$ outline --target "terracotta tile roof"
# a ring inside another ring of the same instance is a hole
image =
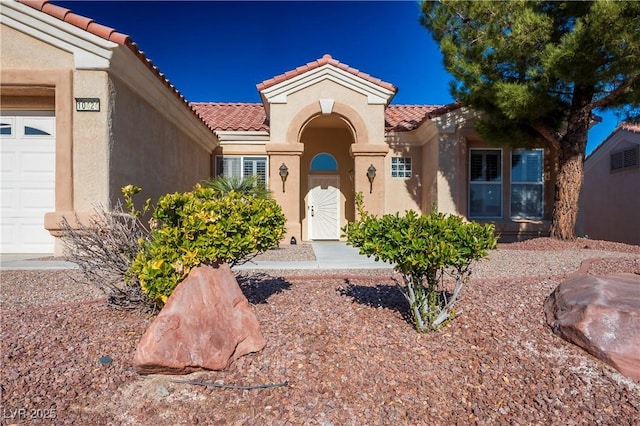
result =
[[[196,112],[208,122],[209,126],[217,130],[257,131],[266,131],[269,127],[267,121],[266,112],[262,103],[197,103],[193,102],[192,106]]]
[[[457,103],[446,105],[389,105],[385,111],[385,131],[410,131],[419,127],[425,120],[434,118],[454,110],[460,108],[461,104]]]
[[[316,68],[329,64],[341,69],[375,84],[385,88],[393,92],[397,92],[397,88],[393,85],[371,76],[334,59],[326,53],[322,58],[308,63],[295,69],[262,82],[257,85],[258,91],[261,91],[272,86]]]
[[[631,132],[640,134],[640,122],[638,123],[623,122],[620,126],[621,129]]]
[[[54,4],[47,0],[15,0],[58,19],[73,25],[83,30],[107,40],[129,48],[144,65],[171,91],[189,108],[193,111],[198,117],[210,130],[214,130],[205,120],[196,113],[185,98],[154,64],[128,35],[121,33],[110,27],[102,25],[87,17],[74,13],[70,10]]]
[[[194,110],[207,121],[210,126],[216,130],[239,131],[268,131],[269,126],[263,104],[259,103],[192,103]],[[419,127],[425,120],[437,117],[460,107],[457,103],[442,106],[438,105],[390,105],[385,112],[385,131],[410,131]]]

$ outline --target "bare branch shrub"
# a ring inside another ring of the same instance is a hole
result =
[[[76,215],[73,226],[65,217],[61,223],[63,244],[65,257],[70,261],[78,264],[87,283],[96,286],[107,295],[110,304],[125,308],[149,310],[155,308],[155,303],[142,290],[136,278],[131,276],[125,283],[125,277],[139,249],[139,239],[148,239],[149,232],[137,215],[126,213],[119,201],[112,211],[108,211],[104,206],[99,205],[94,208],[94,214],[90,219],[83,221]]]

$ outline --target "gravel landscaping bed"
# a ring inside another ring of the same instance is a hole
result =
[[[227,371],[194,373],[187,376],[137,376],[130,363],[142,333],[153,318],[151,314],[113,309],[94,288],[76,283],[72,278],[79,271],[2,271],[0,279],[0,355],[2,362],[0,384],[3,424],[111,424],[352,425],[553,425],[634,425],[640,417],[640,385],[552,333],[544,320],[542,304],[556,286],[582,266],[588,273],[640,272],[640,247],[586,240],[563,244],[545,238],[500,246],[489,258],[475,266],[472,281],[463,289],[458,307],[462,314],[439,332],[419,335],[407,320],[408,306],[395,287],[398,277],[382,271],[243,271],[238,281],[254,308],[268,344],[263,351],[240,358]],[[308,258],[307,245],[298,244],[264,256]],[[225,388],[221,385],[281,385],[277,387],[246,390]],[[197,380],[219,386],[209,387],[186,384],[181,380]]]

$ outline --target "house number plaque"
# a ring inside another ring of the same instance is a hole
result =
[[[76,111],[83,111],[100,112],[100,98],[75,98],[76,104]]]

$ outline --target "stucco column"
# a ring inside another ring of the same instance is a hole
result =
[[[302,143],[288,144],[278,144],[270,143],[266,145],[267,154],[269,155],[269,186],[272,192],[272,196],[281,207],[286,218],[286,233],[283,242],[288,243],[293,235],[299,243],[302,239],[300,211],[301,195],[300,193],[301,181],[300,171],[301,157],[304,147]],[[283,184],[279,173],[282,163],[288,168],[288,173],[283,189]]]
[[[376,215],[381,215],[385,213],[385,186],[384,182],[386,178],[385,161],[385,157],[390,148],[386,145],[378,144],[353,144],[351,147],[351,154],[354,158],[354,177],[355,193],[361,192],[363,196],[365,209],[370,213]],[[370,183],[367,173],[370,166],[375,167],[375,176],[372,183]]]

